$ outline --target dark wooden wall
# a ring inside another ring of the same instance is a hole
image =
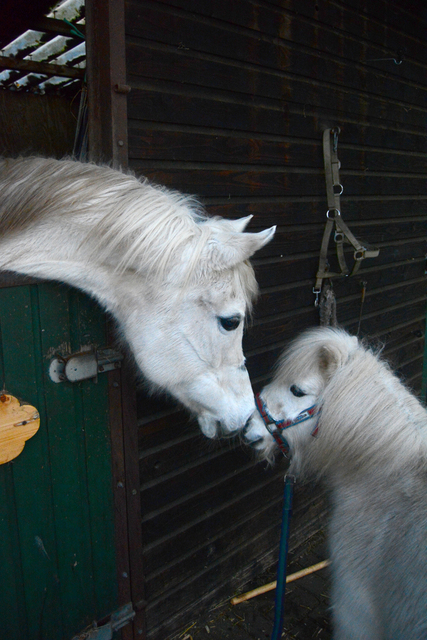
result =
[[[77,119],[79,96],[74,96],[42,95],[6,90],[0,90],[0,155],[9,156],[15,156],[20,153],[25,155],[36,154],[59,158],[72,153]]]
[[[426,117],[427,11],[421,0],[404,3],[390,0],[213,0],[127,0],[126,5],[127,82],[132,88],[128,98],[129,167],[157,182],[199,196],[210,213],[233,217],[253,214],[252,230],[278,224],[277,237],[254,260],[262,293],[244,343],[249,369],[256,389],[268,381],[271,368],[287,340],[303,328],[319,323],[312,291],[327,208],[322,153],[322,132],[327,127],[340,126],[339,151],[343,186],[342,215],[356,234],[381,248],[379,257],[365,262],[358,276],[335,283],[339,322],[355,333],[361,306],[361,281],[368,283],[360,334],[387,341],[386,352],[415,390],[420,390],[425,328],[426,179],[427,161]],[[202,438],[185,413],[171,403],[147,396],[141,387],[138,400],[142,519],[149,637],[158,640],[175,631],[200,608],[227,595],[245,579],[274,560],[278,540],[282,484],[279,473],[254,464],[249,452],[228,442],[215,445]],[[320,525],[324,506],[309,486],[298,493],[293,544]]]

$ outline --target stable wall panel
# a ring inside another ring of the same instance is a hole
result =
[[[419,389],[425,319],[426,192],[426,85],[427,48],[423,32],[427,26],[421,1],[405,9],[392,0],[357,3],[353,0],[314,3],[309,0],[240,1],[220,0],[130,0],[126,5],[128,108],[129,164],[134,171],[170,187],[198,195],[210,214],[236,217],[253,214],[250,230],[278,224],[276,239],[253,258],[261,293],[243,338],[247,363],[256,391],[270,379],[272,367],[283,347],[299,330],[319,323],[312,292],[327,209],[322,148],[322,130],[338,125],[341,129],[338,152],[344,191],[341,201],[343,218],[356,235],[380,247],[379,258],[366,260],[355,278],[336,280],[338,321],[356,333],[361,309],[361,281],[368,283],[361,321],[361,334],[391,341],[390,353],[395,363]],[[141,386],[138,399],[142,516],[149,599],[147,609],[149,640],[162,640],[201,607],[230,593],[230,588],[275,558],[274,524],[265,522],[256,504],[260,488],[269,483],[272,505],[281,501],[282,480],[266,479],[265,470],[225,442],[211,447],[173,402],[147,397]],[[320,527],[315,508],[299,511],[294,526],[302,536]],[[245,523],[257,530],[257,549],[242,540]],[[403,64],[381,59],[397,54],[397,48],[405,48]],[[208,557],[209,530],[214,531],[216,547]],[[242,539],[233,542],[234,529],[238,526]],[[329,258],[335,264],[335,251],[331,240]],[[156,576],[166,588],[165,595],[156,586]]]

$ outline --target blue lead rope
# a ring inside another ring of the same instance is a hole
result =
[[[294,476],[288,475],[285,478],[282,517],[279,557],[277,572],[277,582],[275,600],[275,614],[274,625],[271,640],[279,640],[282,636],[284,613],[284,606],[286,586],[287,561],[290,526],[290,521],[292,513],[292,509],[293,489],[295,480]]]

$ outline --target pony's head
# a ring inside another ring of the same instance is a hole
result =
[[[300,446],[310,442],[317,423],[317,410],[320,409],[322,394],[329,381],[336,371],[348,361],[350,355],[357,349],[358,340],[340,329],[324,328],[314,328],[305,332],[290,344],[278,361],[273,379],[260,393],[260,405],[264,407],[271,421],[286,422],[285,429],[281,432],[289,445],[296,467],[300,466],[298,457],[300,450]],[[260,456],[272,462],[278,449],[276,441],[271,432],[276,428],[273,422],[268,430],[266,425],[267,417],[263,418],[258,410],[252,417],[244,431],[244,440],[256,450]],[[313,406],[317,408],[303,420],[299,419],[306,417],[304,412]]]

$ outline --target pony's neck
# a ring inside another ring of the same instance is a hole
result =
[[[311,464],[331,476],[338,474],[344,477],[368,475],[374,470],[376,476],[382,475],[390,479],[404,469],[416,474],[420,470],[427,470],[427,412],[416,397],[408,391],[383,363],[371,354],[367,353],[361,358],[359,379],[353,369],[346,378],[344,369],[334,387],[328,388],[320,415],[318,445],[312,447]]]

